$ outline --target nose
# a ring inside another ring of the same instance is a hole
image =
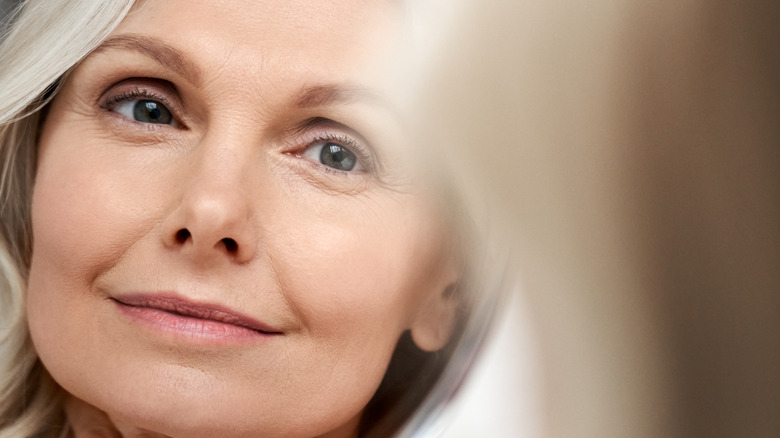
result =
[[[184,169],[179,198],[174,203],[171,211],[162,223],[162,237],[164,246],[175,250],[197,262],[204,262],[225,259],[238,263],[250,261],[256,254],[258,245],[258,235],[254,229],[252,220],[254,212],[250,197],[240,179],[240,159],[234,157],[233,164],[218,170],[215,165],[205,165],[203,159]]]

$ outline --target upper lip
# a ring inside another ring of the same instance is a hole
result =
[[[137,293],[111,297],[115,301],[123,305],[134,307],[155,309],[183,316],[220,322],[246,328],[266,334],[282,334],[281,330],[276,329],[260,321],[229,308],[217,304],[198,302],[167,293],[155,294]]]

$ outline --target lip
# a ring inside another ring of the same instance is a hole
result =
[[[250,341],[283,334],[283,332],[253,318],[234,310],[215,304],[197,302],[168,293],[138,293],[111,297],[110,298],[123,313],[136,322],[158,331],[186,337],[193,340],[212,341]]]

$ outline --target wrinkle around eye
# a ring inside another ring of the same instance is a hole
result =
[[[274,173],[278,175],[286,191],[293,196],[305,196],[302,194],[312,189],[330,196],[358,196],[371,192],[376,185],[376,179],[367,175],[359,174],[347,176],[331,174],[322,170],[323,165],[301,158],[285,154],[284,158],[273,166]],[[334,170],[333,172],[345,172]]]
[[[113,144],[121,146],[131,146],[153,147],[163,149],[169,149],[173,151],[186,151],[196,139],[189,138],[187,134],[176,128],[171,129],[171,125],[150,124],[128,120],[122,115],[105,111],[103,117],[97,121],[99,126],[95,128],[102,137],[106,139],[107,144]],[[169,129],[160,129],[161,126]]]

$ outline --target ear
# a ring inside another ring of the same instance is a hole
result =
[[[422,350],[430,352],[436,351],[444,347],[450,339],[456,323],[459,300],[456,289],[457,283],[453,281],[428,296],[422,303],[410,328],[412,338],[416,345]]]

